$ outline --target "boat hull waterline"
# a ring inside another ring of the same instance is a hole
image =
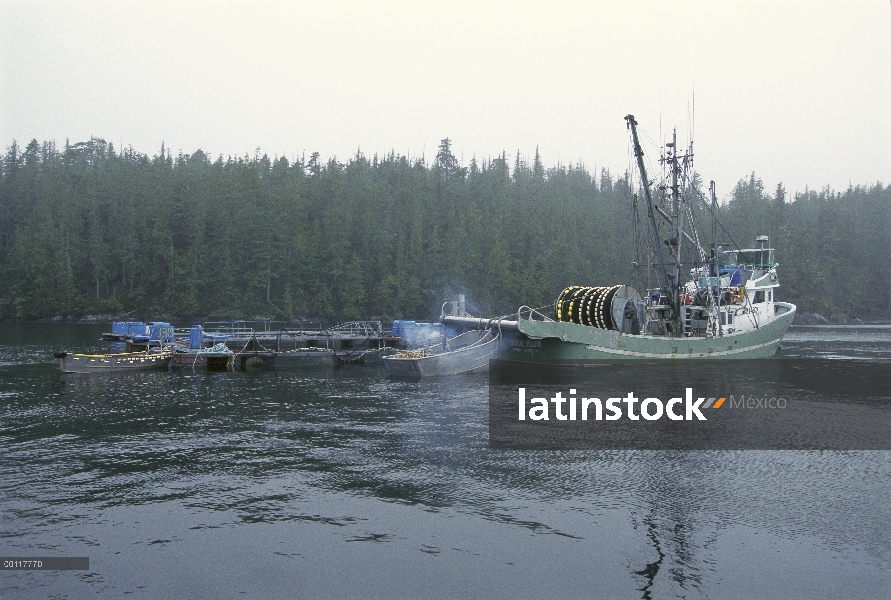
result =
[[[517,324],[518,335],[506,336],[501,345],[500,360],[540,363],[568,361],[648,359],[741,359],[767,358],[775,355],[786,331],[794,319],[795,305],[777,302],[785,312],[756,330],[713,337],[667,337],[647,335],[635,335],[563,322],[528,320],[522,319]]]

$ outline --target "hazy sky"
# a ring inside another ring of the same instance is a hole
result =
[[[0,138],[4,146],[33,139],[77,142],[95,136],[154,155],[164,143],[175,152],[191,153],[200,148],[214,157],[262,153],[296,158],[317,151],[325,158],[390,152],[431,159],[443,137],[450,137],[461,162],[518,152],[531,159],[537,146],[546,166],[581,162],[619,174],[629,166],[628,137],[623,117],[630,112],[655,142],[676,126],[681,139],[687,139],[695,96],[696,169],[707,179],[714,179],[723,198],[737,181],[754,170],[771,193],[780,180],[790,191],[891,181],[891,4],[890,0],[746,2],[419,2],[161,2],[0,2]]]

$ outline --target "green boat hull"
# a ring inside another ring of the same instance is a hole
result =
[[[640,359],[750,359],[767,358],[776,354],[784,334],[794,319],[795,307],[787,304],[791,309],[758,329],[714,337],[667,337],[629,334],[571,323],[550,321],[520,320],[517,325],[518,335],[504,336],[499,355],[502,360],[543,364],[571,361],[631,360]]]

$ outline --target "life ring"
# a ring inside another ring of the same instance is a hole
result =
[[[730,297],[732,303],[736,303],[741,302],[744,296],[744,292],[742,288],[734,286],[730,288]]]

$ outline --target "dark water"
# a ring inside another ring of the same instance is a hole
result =
[[[60,376],[50,359],[54,349],[102,350],[101,327],[49,325],[0,325],[0,554],[8,556],[89,556],[90,571],[0,571],[0,598],[61,597],[357,597],[886,598],[891,581],[891,454],[880,451],[641,451],[495,451],[487,448],[487,377],[477,376],[414,382],[391,380],[381,366],[335,370],[330,364],[293,361],[272,371],[201,374],[157,372]],[[784,346],[785,356],[891,358],[891,327],[802,327],[791,329]]]

